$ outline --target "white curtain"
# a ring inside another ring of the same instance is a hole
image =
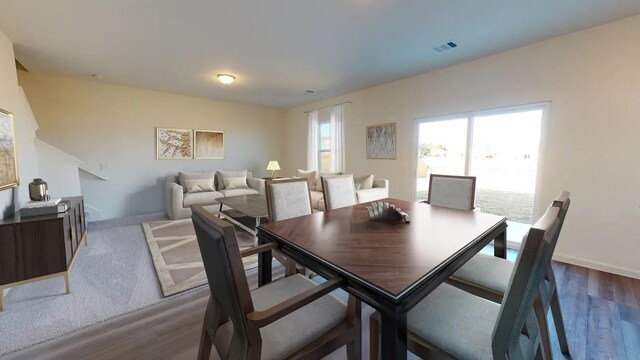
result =
[[[331,172],[345,172],[345,125],[344,106],[347,104],[340,104],[333,107],[331,111]]]
[[[313,110],[308,112],[308,142],[307,165],[307,170],[317,170],[318,160],[318,116],[319,110]]]

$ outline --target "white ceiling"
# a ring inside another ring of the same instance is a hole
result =
[[[640,1],[636,0],[326,0],[90,0],[1,0],[0,5],[0,27],[14,42],[17,59],[30,71],[90,78],[90,74],[99,74],[102,81],[246,103],[285,107],[307,103],[424,72],[640,13]],[[218,72],[237,75],[237,80],[232,86],[223,86],[213,79]],[[433,52],[432,46],[454,39],[460,47],[443,53]],[[305,94],[307,89],[314,90],[316,94]]]

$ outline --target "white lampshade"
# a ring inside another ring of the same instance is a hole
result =
[[[275,171],[280,170],[280,167],[277,161],[269,161],[268,165],[266,169],[267,170],[271,171]]]

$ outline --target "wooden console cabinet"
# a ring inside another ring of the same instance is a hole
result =
[[[12,217],[0,220],[0,311],[3,311],[3,293],[4,289],[13,287],[35,281],[61,276],[65,278],[66,292],[70,293],[69,275],[73,262],[82,242],[86,240],[86,228],[83,197],[69,197],[62,199],[69,201],[69,209],[64,213],[51,215],[21,218],[19,213]]]

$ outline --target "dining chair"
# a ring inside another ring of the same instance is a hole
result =
[[[285,179],[266,180],[265,187],[269,222],[284,220],[295,217],[312,214],[313,210],[309,184],[306,178],[289,178]]]
[[[451,175],[431,174],[430,177],[427,202],[431,205],[462,210],[473,210],[475,201],[476,176],[459,176]]]
[[[326,177],[320,177],[323,185],[323,195],[325,206],[325,210],[330,210],[354,205],[357,203],[355,187],[353,176],[351,173],[346,175],[337,175]]]
[[[546,359],[551,359],[551,347],[548,321],[546,315],[550,308],[552,313],[561,351],[566,355],[570,353],[563,320],[555,277],[551,263],[551,258],[555,249],[564,221],[570,205],[570,192],[563,191],[550,205],[559,209],[559,228],[554,237],[549,238],[549,256],[545,260],[546,271],[544,281],[541,285],[540,290],[534,304],[536,316],[540,326],[542,345]],[[498,303],[501,302],[508,287],[510,276],[514,268],[514,263],[505,259],[483,254],[477,254],[448,279],[448,283],[464,290]]]
[[[275,249],[275,244],[266,244],[240,251],[233,225],[212,215],[201,206],[194,204],[192,218],[210,289],[210,296],[204,318],[198,354],[198,360],[208,360],[213,345],[222,359],[268,359],[321,358],[346,345],[348,359],[360,359],[361,331],[361,303],[351,296],[346,305],[330,293],[341,285],[341,279],[331,279],[319,285],[300,275],[287,277],[250,291],[241,258]]]
[[[534,299],[546,271],[545,262],[550,250],[550,241],[559,231],[559,208],[550,206],[542,217],[531,227],[516,260],[514,271],[511,273],[503,303],[499,304],[445,283],[438,287],[407,313],[407,340],[408,350],[423,358],[429,358],[435,353],[446,358],[467,359],[542,359],[540,334],[533,307]],[[371,359],[378,359],[379,313],[375,312],[371,317]]]
[[[284,178],[279,179],[266,180],[265,185],[266,198],[268,217],[269,222],[285,220],[290,218],[312,214],[313,210],[308,178]],[[304,267],[298,266],[293,260],[276,250],[272,254],[285,267],[285,276],[289,276],[297,272],[305,274],[309,272]]]

